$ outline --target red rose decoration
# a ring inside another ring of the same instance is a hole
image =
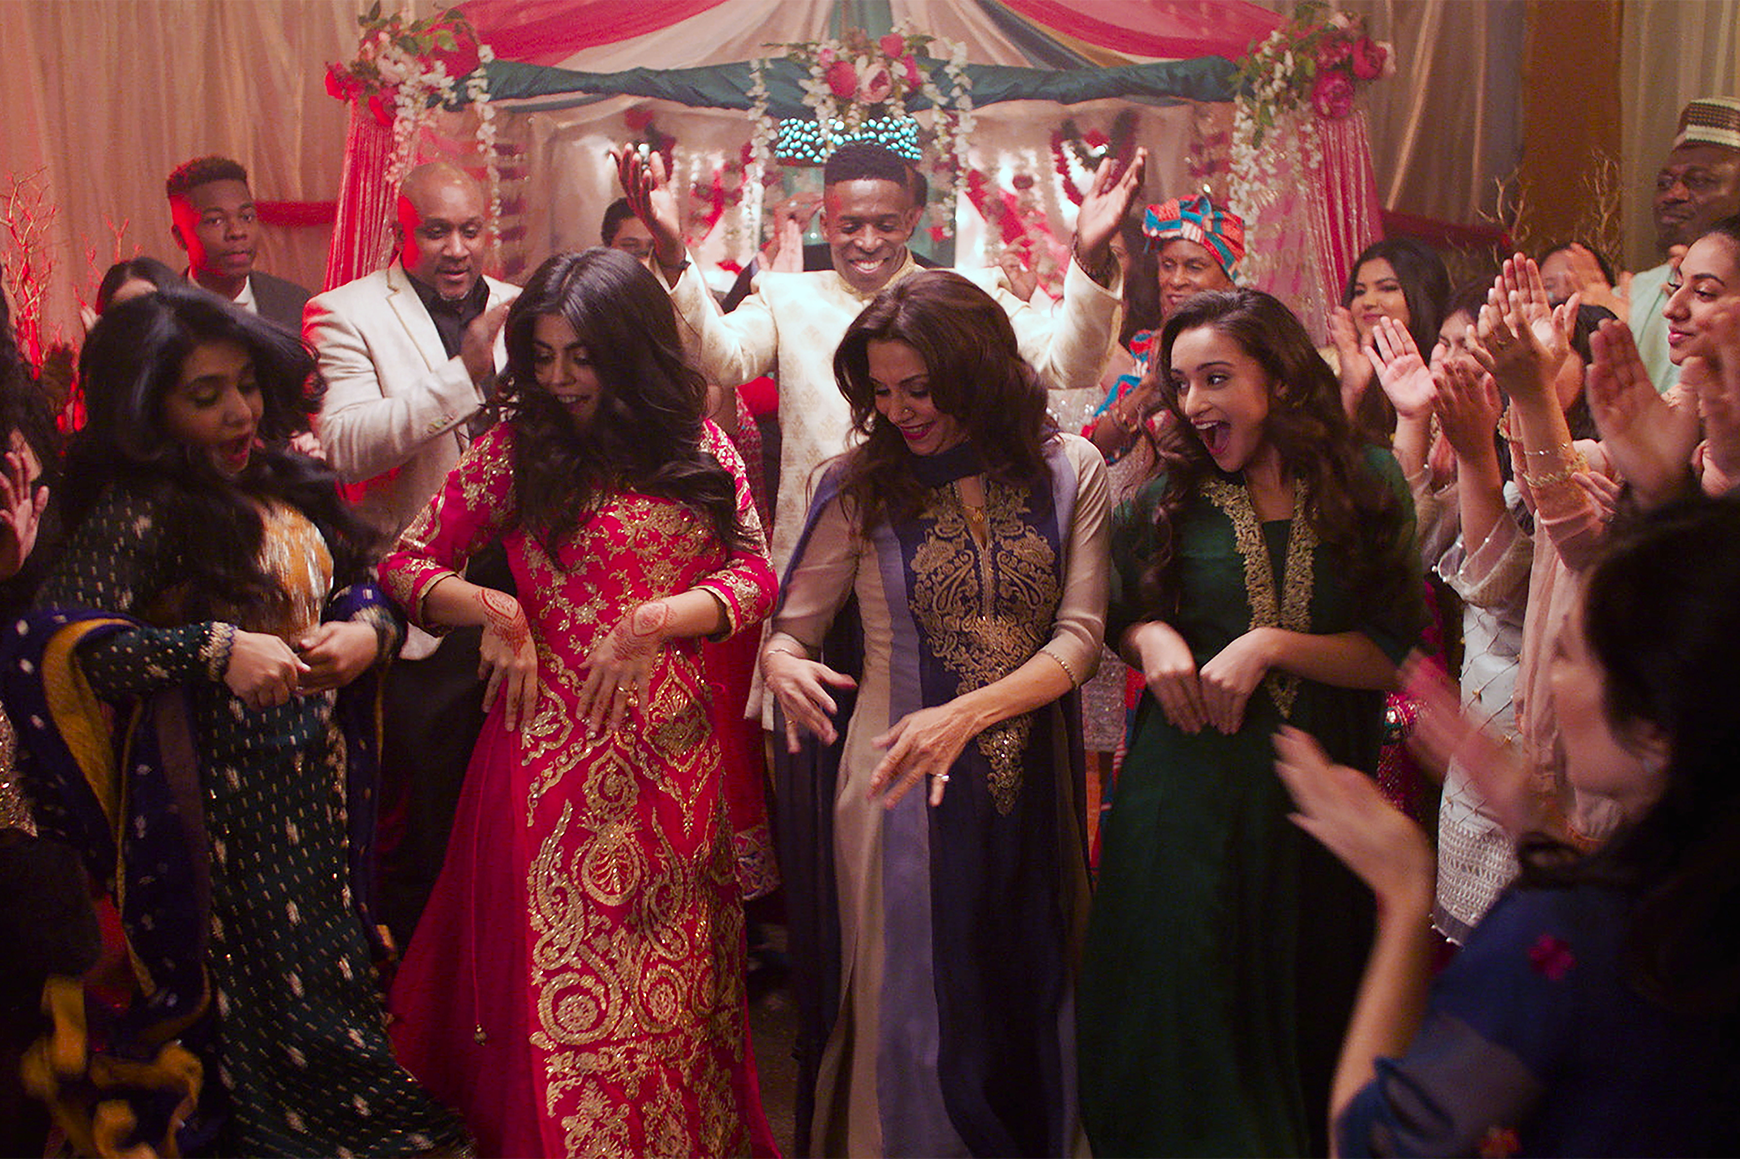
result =
[[[1331,119],[1344,118],[1352,109],[1354,90],[1352,82],[1345,74],[1339,72],[1319,73],[1313,87],[1311,102],[1313,109],[1321,116]]]
[[[878,45],[885,56],[892,58],[898,57],[905,52],[906,45],[904,37],[896,33],[891,32],[878,39]]]
[[[1366,37],[1362,37],[1352,49],[1352,67],[1356,76],[1364,80],[1376,79],[1382,75],[1388,54],[1385,48]]]
[[[916,90],[922,86],[922,79],[915,59],[911,54],[907,54],[900,61],[905,71],[905,77],[909,88]]]
[[[858,80],[856,72],[851,62],[843,60],[839,60],[827,68],[824,77],[833,95],[838,99],[849,100],[855,95],[858,89]]]
[[[1566,941],[1554,935],[1542,934],[1531,947],[1528,953],[1530,966],[1540,975],[1552,982],[1562,981],[1575,964],[1575,957]]]
[[[332,98],[347,103],[355,93],[357,87],[352,79],[341,71],[340,67],[336,62],[328,66],[325,81],[326,90]]]

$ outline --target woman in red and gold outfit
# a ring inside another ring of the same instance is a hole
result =
[[[674,316],[658,283],[627,255],[603,249],[555,256],[538,269],[508,317],[504,420],[476,443],[381,567],[383,584],[425,628],[482,624],[489,716],[472,760],[442,874],[393,988],[395,1046],[410,1069],[465,1115],[484,1155],[737,1155],[772,1151],[746,1039],[742,919],[716,739],[709,728],[699,644],[752,626],[770,610],[776,587],[739,459],[720,431],[704,418],[704,383],[682,360]],[[501,535],[523,599],[470,584],[460,576],[468,554]]]

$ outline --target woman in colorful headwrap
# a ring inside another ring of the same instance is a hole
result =
[[[296,338],[200,289],[180,285],[109,306],[84,345],[79,369],[90,418],[69,449],[63,489],[67,538],[31,612],[8,625],[1,672],[40,829],[79,849],[87,868],[113,887],[140,991],[119,1011],[56,987],[55,1032],[34,1051],[26,1073],[78,1150],[98,1154],[185,1154],[198,1148],[233,1155],[450,1154],[468,1145],[463,1128],[392,1059],[374,978],[380,947],[368,907],[376,711],[368,677],[400,645],[404,625],[370,577],[367,533],[341,504],[325,466],[285,448],[317,403],[313,356]]]
[[[1151,351],[1161,326],[1193,293],[1231,289],[1245,251],[1243,220],[1205,195],[1147,206],[1140,228],[1148,243],[1144,252],[1132,252],[1126,276],[1125,350],[1116,351],[1107,377],[1110,392],[1082,431],[1107,457],[1113,506],[1129,499],[1152,474],[1157,458],[1154,438],[1170,413],[1162,406],[1156,379],[1143,387]],[[1128,713],[1141,689],[1129,670],[1108,647],[1102,656],[1099,671],[1082,689],[1084,744],[1096,757],[1103,794],[1110,795],[1115,760],[1125,741]],[[1155,302],[1145,318],[1138,318],[1136,284],[1146,282],[1141,298]]]

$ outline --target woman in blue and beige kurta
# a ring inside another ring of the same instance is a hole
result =
[[[794,961],[813,976],[801,989],[799,1144],[820,1155],[1061,1155],[1076,1149],[1072,979],[1087,899],[1079,717],[1072,692],[1097,661],[1105,610],[1107,491],[1103,457],[1079,436],[1042,435],[1043,401],[1033,404],[1030,437],[1041,466],[1031,477],[1011,481],[996,460],[965,383],[982,377],[930,363],[929,389],[936,409],[955,416],[970,437],[931,455],[905,452],[863,400],[853,400],[859,421],[890,450],[883,462],[916,480],[915,513],[868,520],[850,493],[854,452],[837,462],[818,486],[762,659],[770,690],[780,694],[782,678],[769,663],[783,653],[857,671],[855,691],[833,687],[838,744],[807,740],[782,788],[784,867],[792,899]],[[1004,681],[994,698],[1018,684],[1023,669],[1051,678],[1057,689],[1028,711],[1001,712],[923,787],[888,805],[872,775],[901,744],[876,742],[899,723]],[[930,294],[968,311],[981,300],[938,271],[889,291],[859,319],[938,309]],[[1023,366],[1009,390],[1042,391]],[[994,356],[1020,366],[1010,335]],[[857,666],[839,660],[839,645],[862,656]]]

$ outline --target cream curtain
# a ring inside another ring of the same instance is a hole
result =
[[[1624,205],[1627,237],[1625,260],[1632,269],[1645,269],[1658,264],[1650,206],[1656,170],[1670,147],[1680,111],[1691,98],[1714,95],[1740,96],[1740,0],[1632,0],[1623,9],[1621,71]]]
[[[0,0],[0,38],[7,64],[0,76],[0,193],[11,188],[10,177],[38,177],[56,214],[44,240],[55,266],[44,309],[45,334],[78,337],[77,304],[93,294],[98,276],[118,256],[147,253],[180,268],[183,258],[170,235],[162,182],[175,165],[197,155],[216,153],[233,157],[249,168],[254,194],[262,200],[321,201],[335,197],[341,168],[346,109],[324,92],[324,64],[351,55],[356,47],[358,0]],[[320,287],[329,229],[269,229],[259,262],[262,268],[313,288]]]

